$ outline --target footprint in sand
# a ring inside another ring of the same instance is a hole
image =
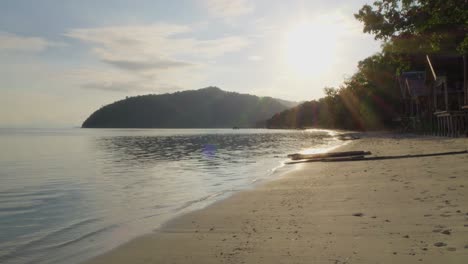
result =
[[[445,229],[447,230],[443,230],[441,233],[441,234],[450,235],[451,235],[451,229]]]
[[[433,244],[435,245],[434,246],[438,247],[442,247],[447,246],[447,244],[443,242],[437,242]]]

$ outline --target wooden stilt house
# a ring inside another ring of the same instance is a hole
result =
[[[405,129],[417,132],[430,133],[441,136],[454,136],[452,137],[465,136],[468,134],[468,94],[466,82],[466,69],[462,56],[445,56],[428,55],[414,59],[413,65],[419,65],[419,71],[404,72],[397,78],[405,105],[402,118]]]
[[[427,55],[426,60],[431,72],[432,79],[431,86],[433,94],[434,106],[434,121],[433,130],[434,134],[442,136],[465,136],[467,132],[467,121],[466,114],[463,108],[465,104],[464,73],[463,60],[461,56],[431,56]]]
[[[402,119],[404,130],[409,131],[423,131],[425,126],[428,126],[424,121],[430,115],[429,111],[430,107],[427,103],[430,103],[430,93],[428,88],[426,85],[426,71],[410,71],[408,72],[404,72],[399,76],[398,81],[403,101],[404,108],[403,111],[404,115]]]

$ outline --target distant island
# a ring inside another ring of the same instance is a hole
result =
[[[92,113],[82,124],[82,128],[231,128],[264,127],[266,120],[275,114],[297,105],[297,103],[269,97],[260,97],[252,95],[224,91],[217,87],[208,87],[203,89],[178,92],[170,94],[146,95],[131,97],[109,104]]]

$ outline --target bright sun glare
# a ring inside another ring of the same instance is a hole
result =
[[[334,61],[337,50],[337,42],[342,30],[340,26],[335,23],[329,22],[331,21],[324,18],[311,21],[304,21],[299,23],[292,27],[286,35],[285,59],[290,70],[294,74],[304,77],[311,76],[315,76],[322,73],[331,67]]]

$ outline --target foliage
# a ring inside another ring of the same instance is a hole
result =
[[[401,52],[414,53],[430,53],[434,52],[441,53],[453,53],[457,50],[459,54],[466,54],[468,50],[468,2],[465,0],[384,0],[374,2],[372,6],[368,5],[364,5],[354,17],[364,24],[364,32],[374,34],[376,39],[385,40],[387,48],[393,44],[393,49]]]
[[[270,117],[275,113],[289,108],[276,99],[268,97],[260,97],[223,91],[215,86],[198,90],[178,92],[173,94],[149,95],[130,97],[105,106],[95,112],[83,123],[82,127],[87,128],[214,128],[248,127],[263,126],[262,121]]]
[[[399,62],[393,57],[384,53],[380,53],[359,62],[357,73],[345,81],[342,86],[337,89],[329,87],[323,88],[326,96],[320,99],[304,103],[300,105],[277,114],[267,121],[267,127],[274,128],[293,128],[310,127],[333,128],[367,130],[380,129],[392,126],[392,119],[398,115],[399,103],[399,94],[394,82],[394,74],[399,66]]]
[[[399,115],[401,104],[399,90],[395,82],[395,75],[411,68],[411,57],[423,54],[434,53],[449,55],[458,54],[465,55],[468,50],[468,5],[466,0],[383,0],[375,2],[371,5],[364,5],[354,17],[364,24],[363,32],[374,34],[376,39],[383,41],[382,51],[359,62],[357,72],[337,89],[325,88],[325,98],[308,102],[296,107],[277,114],[267,121],[267,126],[284,128],[313,127],[355,129],[365,130],[387,128],[393,125],[392,120]]]

